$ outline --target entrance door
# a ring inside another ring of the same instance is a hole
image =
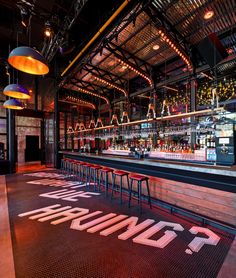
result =
[[[39,143],[39,136],[27,135],[26,136],[26,143],[25,156],[25,160],[26,162],[33,161],[38,161],[40,160]]]

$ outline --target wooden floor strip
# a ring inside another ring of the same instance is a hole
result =
[[[226,258],[217,277],[218,278],[235,278],[236,276],[236,264],[235,266],[236,258],[236,238],[235,238],[228,253]]]
[[[0,276],[6,278],[15,278],[14,260],[13,258],[12,245],[10,228],[9,219],[8,207],[7,198],[6,183],[5,176],[0,176],[0,224],[1,222],[0,229],[0,248],[1,252],[0,269]]]

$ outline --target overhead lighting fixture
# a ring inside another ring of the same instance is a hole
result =
[[[156,44],[155,45],[154,44],[152,48],[154,49],[152,50],[159,50],[160,46]]]
[[[32,48],[24,46],[20,46],[22,47],[18,47],[11,51],[9,55],[8,60],[9,64],[15,68],[23,72],[36,75],[44,75],[48,73],[49,72],[49,68],[47,63],[44,57],[37,51]]]
[[[15,99],[10,99],[6,101],[5,101],[3,105],[4,109],[5,108],[16,110],[20,110],[24,109],[24,106],[23,105],[19,100]]]
[[[45,29],[44,33],[46,37],[51,37],[52,34],[50,29],[46,28],[48,29]]]
[[[3,94],[10,97],[22,99],[29,99],[30,97],[29,91],[21,85],[19,84],[11,84],[7,86],[6,86],[3,91]]]
[[[44,35],[49,38],[50,37],[52,36],[53,32],[53,30],[50,22],[48,20],[47,22],[46,20],[45,25]]]
[[[205,20],[208,20],[214,16],[214,11],[212,10],[208,10],[210,11],[205,12],[204,17]]]

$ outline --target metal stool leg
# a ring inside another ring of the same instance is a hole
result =
[[[122,178],[124,177],[120,176],[120,204],[122,204]]]
[[[141,181],[138,181],[138,186],[139,190],[138,188],[139,194],[139,204],[140,214],[142,211],[142,190]]]
[[[111,200],[113,197],[113,193],[115,184],[115,180],[116,176],[117,175],[113,174],[112,181],[112,187],[111,196]]]
[[[133,183],[133,179],[131,179],[129,190],[129,207],[130,209],[131,199],[132,189]]]
[[[148,195],[148,202],[150,206],[150,208],[152,208],[151,199],[149,185],[148,180],[146,180],[146,184]]]

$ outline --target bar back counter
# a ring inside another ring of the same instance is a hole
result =
[[[168,207],[172,210],[188,213],[194,217],[197,215],[202,217],[203,221],[208,221],[215,220],[221,224],[236,229],[236,172],[222,167],[217,168],[212,166],[205,166],[170,163],[166,162],[164,163],[149,159],[139,160],[133,158],[113,156],[85,154],[75,152],[61,151],[61,156],[99,165],[146,175],[150,177],[150,189],[152,198],[158,202],[161,206]]]

